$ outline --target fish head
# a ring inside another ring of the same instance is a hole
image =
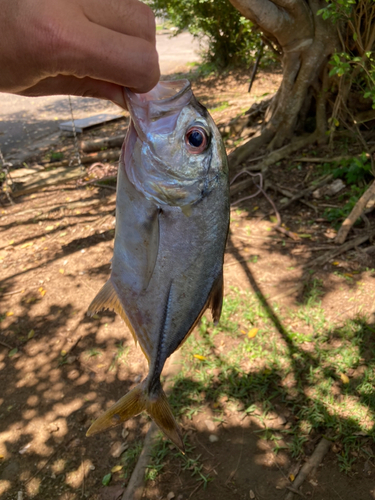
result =
[[[122,167],[126,169],[128,178],[138,191],[142,192],[147,199],[152,200],[159,206],[168,205],[184,207],[195,204],[210,193],[221,176],[228,176],[228,167],[226,153],[220,133],[208,112],[195,98],[188,79],[168,82],[159,82],[155,88],[146,94],[136,94],[126,89],[125,91],[128,108],[132,119],[123,153]]]

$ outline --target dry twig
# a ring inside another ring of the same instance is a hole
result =
[[[323,437],[316,448],[311,456],[303,466],[293,484],[293,489],[297,491],[289,491],[285,499],[286,500],[293,500],[294,493],[296,493],[307,477],[313,470],[317,468],[330,448],[331,442]]]
[[[330,252],[325,253],[314,260],[309,264],[309,268],[313,267],[322,266],[326,264],[330,260],[336,257],[349,250],[358,246],[375,236],[375,229],[374,229],[353,239],[342,245],[338,248]]]

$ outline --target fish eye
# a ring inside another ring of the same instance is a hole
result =
[[[208,143],[208,139],[206,131],[202,128],[196,126],[192,126],[187,132],[185,136],[185,142],[189,151],[194,154],[198,154],[203,152],[205,150]]]

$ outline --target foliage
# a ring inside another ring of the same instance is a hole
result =
[[[260,34],[252,31],[252,23],[241,15],[227,0],[192,0],[188,3],[184,0],[148,0],[148,4],[152,7],[157,16],[168,18],[174,26],[178,28],[177,34],[186,28],[192,34],[200,39],[205,38],[203,45],[205,49],[205,62],[213,62],[219,70],[233,65],[246,64],[253,60],[260,45]]]
[[[327,173],[332,173],[334,178],[341,178],[351,188],[339,197],[339,201],[346,199],[345,205],[340,208],[326,208],[324,215],[328,221],[336,223],[341,220],[345,219],[353,209],[359,199],[367,188],[367,183],[373,179],[371,171],[371,162],[364,151],[360,157],[354,157],[340,160],[339,164],[323,164],[323,171]]]
[[[346,181],[347,184],[352,185],[357,185],[358,183],[362,183],[372,179],[373,177],[371,173],[371,162],[364,151],[360,157],[355,157],[344,159],[340,161],[339,165],[335,165],[332,171],[334,178],[340,178]]]
[[[327,208],[324,212],[324,216],[329,222],[333,222],[335,227],[341,225],[337,222],[346,219],[351,212],[361,196],[362,196],[366,188],[357,187],[359,186],[352,185],[350,190],[339,198],[345,197],[348,198],[344,206],[337,208]]]
[[[331,67],[330,76],[344,77],[344,81],[347,88],[344,97],[348,95],[349,90],[359,91],[365,99],[371,99],[373,108],[375,109],[375,55],[374,51],[375,37],[375,0],[326,0],[328,5],[317,13],[325,19],[329,19],[338,25],[341,43],[343,50],[334,54],[330,62]]]

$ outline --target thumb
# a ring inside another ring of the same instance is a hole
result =
[[[66,75],[71,75],[81,78],[88,77],[92,79],[115,84],[122,87],[128,87],[139,93],[150,91],[160,79],[160,72],[156,48],[154,44],[146,40],[114,31],[105,27],[88,22],[83,31],[81,25],[76,26],[75,36],[72,35],[69,50],[61,51],[66,60],[57,61],[57,72]],[[83,34],[77,35],[77,30]]]

